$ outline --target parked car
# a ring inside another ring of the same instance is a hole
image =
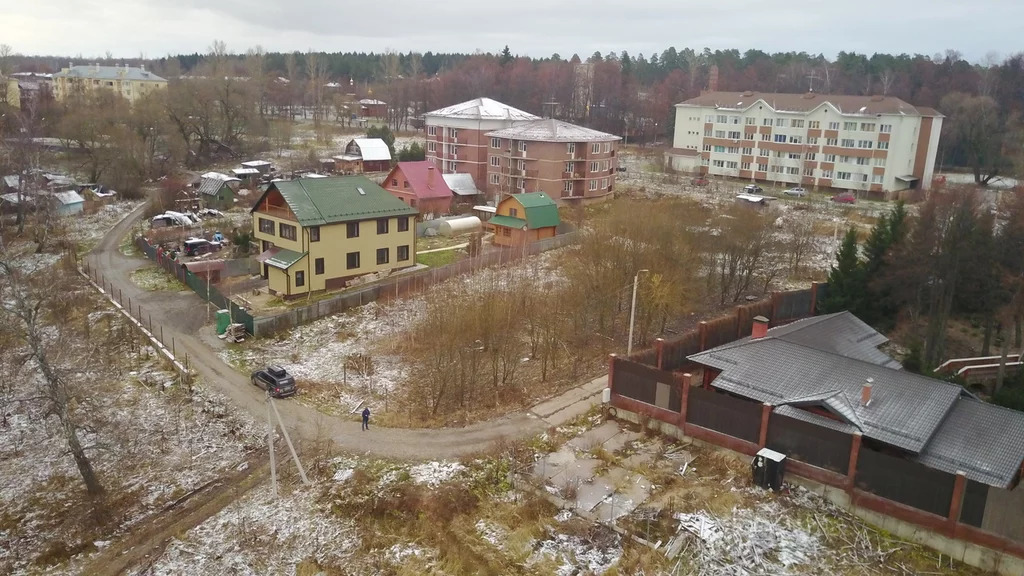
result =
[[[807,195],[807,191],[801,187],[794,187],[789,189],[788,189],[783,192],[785,195],[799,197],[803,197]]]
[[[763,188],[755,184],[749,184],[743,188],[743,193],[747,194],[751,194],[758,195],[763,193]]]
[[[707,186],[709,183],[708,179],[703,177],[697,177],[691,179],[691,185],[696,186]]]
[[[269,365],[266,369],[253,372],[251,378],[253,385],[267,391],[270,396],[277,398],[282,398],[292,396],[297,393],[297,389],[294,378],[282,367],[277,365]]]
[[[854,193],[850,192],[843,192],[832,196],[831,201],[836,203],[851,204],[856,204],[856,197]]]

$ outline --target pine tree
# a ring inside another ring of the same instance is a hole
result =
[[[818,304],[819,312],[826,314],[848,310],[855,314],[861,311],[862,303],[865,297],[866,285],[863,268],[858,255],[857,235],[855,228],[850,228],[844,237],[836,258],[836,264],[832,266],[828,278],[828,286],[825,296]]]
[[[500,55],[500,66],[504,67],[511,63],[514,59],[512,54],[508,45],[506,45]]]

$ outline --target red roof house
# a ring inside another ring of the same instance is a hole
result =
[[[411,162],[399,162],[387,176],[382,185],[390,193],[410,206],[417,209],[422,216],[428,217],[444,215],[450,212],[453,193],[440,172],[431,161],[413,161]]]

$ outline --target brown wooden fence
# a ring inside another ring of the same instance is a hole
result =
[[[699,426],[749,442],[758,443],[762,416],[762,404],[732,396],[728,394],[693,386],[689,391],[687,414],[687,423]]]
[[[771,414],[767,434],[767,447],[786,455],[791,458],[818,467],[834,471],[845,475],[848,471],[849,457],[852,446],[852,435],[826,428],[807,422],[779,414]]]

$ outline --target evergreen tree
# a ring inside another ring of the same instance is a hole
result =
[[[398,153],[398,160],[402,162],[413,161],[421,161],[425,160],[425,149],[417,142],[413,142],[402,148]]]
[[[504,67],[513,62],[514,58],[512,54],[508,45],[506,45],[500,55],[500,66]]]
[[[850,228],[844,237],[836,258],[836,264],[832,266],[828,278],[828,286],[825,296],[818,304],[819,312],[826,314],[847,310],[857,315],[860,311],[865,297],[866,285],[863,268],[858,255],[857,235],[855,228]]]
[[[381,138],[387,145],[392,158],[396,158],[396,154],[394,148],[395,136],[387,125],[383,125],[379,126],[372,126],[367,129],[367,138]]]

